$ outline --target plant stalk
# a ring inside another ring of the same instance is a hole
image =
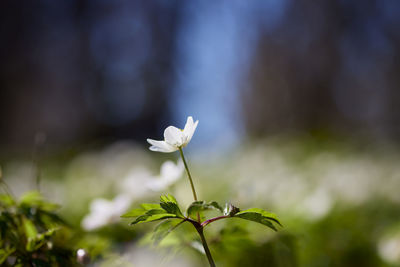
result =
[[[209,224],[215,221],[223,219],[229,218],[232,216],[228,216],[224,215],[223,216],[219,216],[214,218],[212,218],[201,223],[201,226],[204,227]]]
[[[204,249],[208,260],[210,265],[210,267],[215,267],[215,264],[210,251],[206,240],[203,231],[203,227],[196,227],[196,229],[198,232],[200,236],[203,246]]]
[[[203,231],[203,227],[201,224],[200,215],[198,212],[197,215],[198,222],[193,221],[192,223],[195,227],[197,231],[200,236],[202,243],[204,249],[208,260],[209,261],[210,267],[215,267],[215,264],[210,251],[206,240]],[[184,164],[190,183],[193,195],[195,201],[197,201],[197,196],[192,178],[185,158],[183,152],[182,148],[179,148],[180,154]]]
[[[187,172],[191,187],[193,195],[195,201],[197,201],[197,196],[194,186],[190,171],[189,170],[187,163],[184,156],[182,148],[179,148],[180,154],[184,164],[186,171]]]
[[[195,201],[197,201],[197,196],[194,185],[191,175],[191,174],[188,167],[186,160],[184,156],[182,148],[180,147],[179,149],[181,157],[183,161],[186,171],[187,172],[191,187],[193,195]],[[199,223],[201,223],[200,213],[197,213],[197,218]]]

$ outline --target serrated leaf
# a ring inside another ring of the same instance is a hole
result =
[[[178,217],[180,218],[184,218],[184,217],[177,204],[171,202],[167,202],[165,203],[161,203],[160,205],[167,213],[174,214]]]
[[[251,208],[237,213],[236,215],[246,213],[257,213],[262,215],[262,216],[267,218],[275,222],[279,225],[282,226],[282,225],[278,219],[276,215],[276,214],[268,212],[258,208]]]
[[[173,196],[169,194],[165,195],[160,196],[160,200],[162,203],[165,202],[163,203],[167,202],[171,202],[177,204],[178,204],[174,196]]]
[[[187,212],[187,216],[191,216],[198,213],[199,212],[207,210],[218,210],[221,212],[223,211],[222,207],[216,202],[215,201],[208,203],[207,203],[204,201],[195,201],[188,207]]]
[[[153,203],[142,203],[141,206],[144,210],[159,209],[161,209],[160,204],[156,203],[155,204]]]
[[[123,218],[128,218],[137,217],[143,215],[147,212],[147,210],[140,208],[136,208],[138,209],[134,209],[126,213],[121,216]]]
[[[159,214],[147,215],[147,214],[140,216],[134,221],[130,224],[133,225],[147,222],[151,222],[163,219],[174,218],[178,217],[174,214],[166,213],[163,213]]]
[[[236,213],[233,217],[236,217],[256,222],[267,226],[276,231],[277,231],[276,227],[274,226],[272,222],[274,222],[282,226],[275,214],[256,208],[252,208],[247,210]]]
[[[121,216],[123,218],[128,218],[137,217],[145,214],[149,211],[153,211],[151,213],[159,212],[160,213],[165,213],[165,210],[161,208],[160,204],[154,204],[144,203],[142,204],[141,205],[142,208],[140,208],[134,209],[126,213]]]
[[[154,230],[152,237],[153,241],[154,239],[155,244],[158,244],[170,233],[183,223],[186,221],[184,220],[166,220],[157,225],[157,226]]]
[[[179,207],[175,198],[171,195],[164,196],[160,197],[161,204],[149,204],[147,203],[141,204],[141,208],[134,209],[122,215],[123,218],[127,218],[138,217],[130,224],[133,225],[138,224],[146,222],[150,222],[170,218],[184,218],[184,217]]]
[[[137,224],[145,222],[149,222],[158,220],[166,218],[170,218],[177,217],[175,216],[177,215],[166,212],[166,210],[162,209],[152,209],[144,212],[144,214],[137,217],[138,216],[138,215],[133,216],[138,218],[135,218],[137,219],[130,224],[132,225]],[[130,214],[137,214],[141,211],[139,210],[135,210]]]
[[[178,217],[180,218],[184,218],[184,217],[180,209],[176,200],[173,196],[168,194],[167,196],[161,196],[160,199],[161,203],[160,204],[161,208],[165,210],[167,213],[174,214]]]

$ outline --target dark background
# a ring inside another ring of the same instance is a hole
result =
[[[197,143],[230,147],[249,137],[262,137],[267,135],[323,132],[352,139],[383,140],[398,141],[400,136],[400,48],[400,2],[396,0],[322,1],[295,0],[269,1],[95,1],[79,0],[17,1],[5,0],[0,3],[0,150],[1,155],[31,151],[38,133],[46,134],[48,147],[57,150],[99,142],[106,143],[119,139],[142,140],[147,137],[161,138],[162,129],[170,123],[182,126],[188,115],[193,115],[202,124]]]

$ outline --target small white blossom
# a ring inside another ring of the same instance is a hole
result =
[[[167,127],[164,132],[164,141],[159,141],[151,139],[147,139],[147,142],[151,144],[150,150],[154,151],[167,153],[176,151],[180,148],[184,147],[190,142],[198,124],[198,119],[195,123],[192,118],[193,117],[189,116],[183,130],[176,128],[178,127],[171,126]]]
[[[118,222],[120,218],[121,214],[125,213],[128,209],[131,204],[131,197],[124,195],[119,195],[112,200],[109,200],[101,198],[95,199],[91,202],[90,207],[90,213],[84,217],[81,223],[82,228],[88,231],[94,230],[101,227],[105,226],[108,224]]]
[[[400,235],[398,234],[396,235],[391,237],[385,238],[378,243],[378,253],[383,260],[394,265],[396,265],[400,263]]]
[[[171,161],[167,161],[162,164],[159,176],[154,178],[147,183],[147,187],[152,190],[155,191],[161,191],[165,189],[174,183],[180,178],[181,178],[184,170],[184,166],[182,161],[178,161],[177,165],[173,162]]]
[[[148,169],[140,167],[136,167],[129,171],[127,175],[122,180],[118,185],[118,189],[120,193],[128,195],[133,199],[131,200],[137,200],[147,196],[150,192],[149,188],[145,186],[146,184],[154,179],[154,176]]]

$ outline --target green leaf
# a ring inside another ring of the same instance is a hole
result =
[[[153,210],[158,210],[162,213],[166,211],[165,210],[161,208],[160,204],[152,204],[144,203],[142,204],[141,205],[142,208],[140,208],[134,209],[126,213],[121,216],[123,218],[129,218],[141,216],[145,214],[146,214],[147,211]],[[156,211],[152,211],[154,212]]]
[[[33,239],[38,235],[37,230],[33,222],[28,219],[24,217],[23,220],[23,225],[24,229],[27,239]]]
[[[37,230],[33,222],[28,219],[24,217],[23,220],[23,226],[25,233],[27,241],[26,246],[26,250],[29,251],[34,251],[35,249],[36,237],[37,239],[38,234]]]
[[[251,208],[240,212],[235,215],[237,215],[245,213],[257,213],[262,215],[262,216],[267,218],[275,222],[279,225],[282,226],[282,225],[275,214],[273,213],[268,212],[258,208]]]
[[[66,222],[60,217],[56,214],[55,213],[42,210],[39,210],[38,213],[38,217],[40,218],[40,222],[44,224],[44,225],[47,229],[56,228],[61,225],[68,226],[67,222]]]
[[[144,210],[159,209],[161,209],[160,204],[146,203],[142,203],[141,206]]]
[[[1,195],[0,196],[0,204],[6,207],[9,207],[15,204],[15,202],[13,198],[9,195],[3,195],[5,194]]]
[[[160,204],[161,208],[165,210],[167,213],[174,214],[178,217],[180,218],[184,218],[184,216],[181,211],[175,198],[171,195],[166,195],[168,196],[161,196],[160,199],[161,203]]]
[[[127,218],[137,217],[131,224],[131,225],[160,220],[170,218],[180,218],[184,219],[185,218],[180,210],[176,200],[172,195],[168,195],[164,196],[160,197],[161,204],[141,204],[141,208],[131,210],[120,217]]]
[[[49,237],[51,237],[58,228],[52,228],[43,233],[39,234],[38,234],[33,238],[29,238],[26,247],[27,251],[36,251],[46,243]]]
[[[147,211],[143,209],[139,208],[135,209],[134,209],[120,216],[123,218],[128,218],[137,217],[145,214]]]
[[[59,205],[45,201],[43,197],[40,193],[36,191],[32,191],[25,194],[20,198],[20,204],[22,207],[26,206],[30,207],[34,206],[43,210],[48,211],[53,211],[59,208]]]
[[[159,220],[166,218],[175,218],[176,216],[176,214],[172,214],[167,212],[163,209],[150,209],[152,210],[145,211],[145,213],[136,218],[137,219],[130,224],[132,225],[137,224],[145,222],[149,222]],[[131,212],[134,213],[139,213],[139,211],[137,209],[135,212],[135,210]]]
[[[277,217],[275,214],[256,208],[252,208],[247,210],[236,213],[233,217],[236,217],[260,223],[261,224],[265,225],[276,231],[277,231],[276,227],[274,226],[272,222],[274,222],[281,226],[282,226]]]
[[[173,196],[169,194],[168,195],[164,195],[160,196],[160,201],[165,203],[166,202],[171,202],[177,204],[178,204],[174,196]]]
[[[38,239],[42,240],[43,239],[51,237],[56,231],[60,229],[61,228],[56,227],[58,228],[54,228],[48,229],[48,230],[44,232],[39,234],[38,237]]]
[[[221,212],[223,212],[223,208],[215,201],[213,201],[207,204],[213,207]]]
[[[154,230],[152,238],[156,244],[160,243],[165,237],[183,223],[186,221],[184,220],[168,220],[168,219],[157,225],[157,226]]]
[[[147,213],[144,215],[140,216],[134,221],[130,224],[133,225],[148,222],[171,218],[175,218],[178,217],[174,214],[166,213],[155,214],[149,215]]]
[[[195,201],[188,207],[187,212],[187,216],[191,216],[203,211],[210,210],[218,210],[221,212],[223,211],[222,207],[216,202],[215,201],[208,203],[207,203],[204,201]]]

